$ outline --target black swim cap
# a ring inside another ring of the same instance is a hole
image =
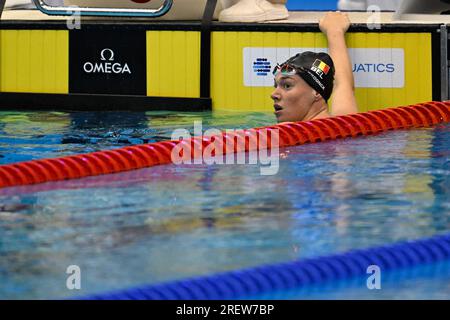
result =
[[[326,101],[330,98],[333,88],[335,70],[332,58],[326,53],[322,52],[318,53],[308,51],[296,55],[290,58],[281,65],[289,65],[295,67],[298,71],[299,76],[321,95]]]

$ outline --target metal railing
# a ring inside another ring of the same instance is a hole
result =
[[[1,18],[5,4],[5,1],[7,0],[0,0],[0,18]]]
[[[174,0],[165,0],[159,8],[153,9],[147,8],[149,9],[121,8],[113,8],[91,7],[81,7],[59,6],[54,6],[47,4],[45,0],[33,0],[37,8],[42,12],[48,15],[58,15],[67,16],[76,13],[82,16],[99,16],[120,17],[118,16],[127,17],[159,17],[165,15],[171,8]]]

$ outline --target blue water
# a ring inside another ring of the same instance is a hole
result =
[[[261,176],[259,165],[167,165],[111,175],[0,190],[0,299],[25,299],[66,298],[208,274],[271,263],[282,262],[432,236],[450,232],[450,125],[440,125],[434,128],[390,132],[372,136],[326,142],[282,149],[278,174],[271,176]],[[203,127],[232,128],[252,127],[273,124],[273,114],[257,113],[238,114],[232,113],[50,113],[0,112],[0,160],[2,164],[18,161],[68,155],[169,139],[174,128],[192,129],[194,120],[203,120]],[[284,297],[308,299],[363,298],[449,299],[450,295],[448,264],[441,264],[409,276],[390,276],[382,289],[375,292],[367,290],[364,279],[280,294]],[[82,290],[67,290],[66,285],[66,268],[71,265],[80,266],[82,274]]]

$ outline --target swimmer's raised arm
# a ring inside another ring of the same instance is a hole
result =
[[[344,115],[358,112],[358,108],[354,91],[354,80],[350,58],[345,40],[345,34],[350,26],[350,22],[347,14],[339,12],[328,12],[319,22],[320,29],[326,36],[328,41],[329,53],[333,60],[335,69],[335,76],[333,92],[331,104],[331,115],[334,116]]]

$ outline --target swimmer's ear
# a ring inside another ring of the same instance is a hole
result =
[[[319,101],[322,97],[316,90],[313,90],[314,99],[314,103],[315,102]]]

